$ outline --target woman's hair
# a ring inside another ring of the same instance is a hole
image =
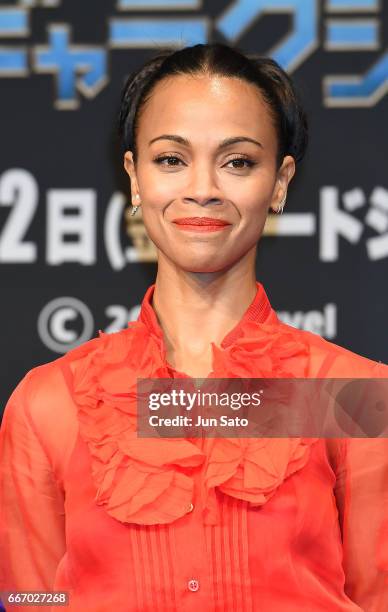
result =
[[[279,168],[285,155],[292,155],[297,163],[303,158],[307,146],[308,136],[308,127],[306,114],[301,104],[293,81],[277,62],[267,57],[252,57],[243,53],[240,49],[220,43],[199,44],[174,51],[162,50],[127,78],[122,94],[119,116],[119,129],[124,149],[133,151],[133,157],[135,164],[137,160],[136,140],[138,127],[139,112],[150,96],[155,85],[164,78],[176,75],[187,75],[194,76],[201,75],[235,77],[257,86],[266,102],[274,123],[278,139],[277,165]]]

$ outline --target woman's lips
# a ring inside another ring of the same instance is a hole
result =
[[[180,229],[188,231],[211,232],[222,230],[231,225],[230,223],[221,219],[212,218],[206,217],[192,217],[190,218],[184,218],[174,219],[173,223]]]

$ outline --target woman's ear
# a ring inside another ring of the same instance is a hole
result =
[[[272,201],[270,207],[274,212],[278,212],[280,207],[282,208],[281,204],[284,203],[287,196],[288,186],[294,175],[296,170],[295,161],[293,157],[289,155],[284,157],[282,165],[278,171],[277,176],[276,186],[274,192],[274,196]]]
[[[126,151],[124,155],[124,167],[126,171],[130,178],[131,190],[131,195],[134,199],[139,193],[138,185],[137,180],[134,161],[133,160],[133,155],[131,151]]]

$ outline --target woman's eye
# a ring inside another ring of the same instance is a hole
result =
[[[162,166],[173,167],[177,167],[180,163],[184,163],[181,159],[176,156],[167,155],[165,156],[161,156],[154,159],[155,163]],[[255,162],[250,159],[246,158],[235,158],[231,160],[225,165],[232,164],[238,164],[233,166],[234,169],[242,169],[249,168],[255,165]]]
[[[255,165],[255,162],[247,158],[234,158],[228,162],[228,164],[237,162],[241,164],[241,163],[245,163],[247,164],[246,166],[240,165],[236,166],[232,166],[236,169],[239,169],[244,168],[251,167]]]
[[[166,164],[162,162],[166,161],[170,161],[174,160],[174,162],[181,162],[182,160],[175,156],[160,156],[155,159],[154,162],[160,165],[168,166],[173,167],[179,165],[176,163],[168,163]]]

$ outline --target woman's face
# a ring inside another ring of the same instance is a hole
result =
[[[149,236],[160,252],[178,267],[191,272],[216,272],[230,267],[250,252],[254,255],[258,241],[261,236],[269,208],[277,210],[295,170],[294,158],[285,156],[281,169],[276,169],[277,141],[276,133],[267,107],[257,87],[236,78],[213,76],[186,76],[180,75],[165,79],[157,84],[139,116],[137,141],[138,157],[135,168],[130,150],[125,155],[124,165],[131,179],[132,203],[141,204],[144,223]],[[217,231],[196,231],[179,226],[175,221],[186,217],[208,217],[225,220],[228,224]],[[230,139],[237,139],[232,143],[224,142]],[[133,197],[140,194],[140,200]]]

